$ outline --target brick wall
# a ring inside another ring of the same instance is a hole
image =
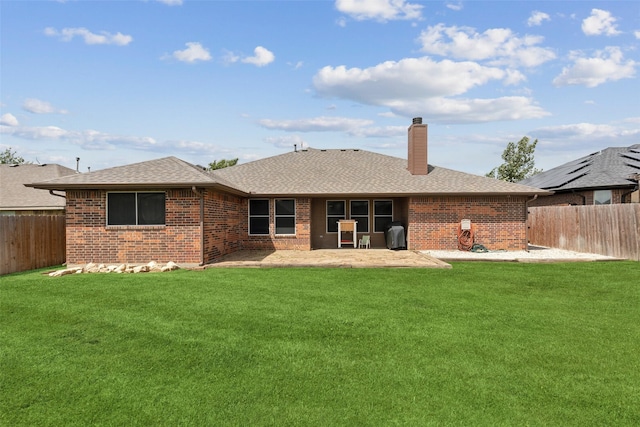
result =
[[[568,205],[594,205],[594,190],[585,190],[583,191],[557,193],[550,196],[539,197],[528,205],[534,207],[541,206]],[[612,189],[612,203],[615,204],[623,203],[622,197],[630,192],[631,188],[625,188],[621,189]],[[631,200],[630,195],[627,195],[626,204]]]
[[[247,219],[243,206],[247,203],[240,197],[211,190],[204,190],[205,231],[204,234],[204,259],[205,263],[211,263],[223,256],[241,249],[241,236],[243,236],[243,227],[246,228],[246,223]]]
[[[243,200],[240,225],[242,237],[243,235],[242,249],[249,250],[311,250],[310,230],[311,218],[311,198],[296,198],[296,236],[275,235],[274,199],[269,200],[270,208],[269,235],[249,235],[248,230],[248,200]]]
[[[409,203],[407,239],[409,250],[457,250],[459,226],[461,219],[471,219],[474,234],[474,242],[483,245],[491,250],[523,250],[527,248],[525,197],[490,196],[466,197],[410,197]]]
[[[199,204],[197,196],[190,190],[168,190],[166,194],[166,226],[106,226],[106,191],[67,191],[67,264],[84,264],[89,262],[104,263],[146,263],[152,260],[159,262],[200,263],[200,243]]]

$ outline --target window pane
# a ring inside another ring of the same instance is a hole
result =
[[[374,231],[377,232],[385,232],[387,227],[392,221],[392,217],[390,216],[377,216],[379,217],[375,217],[375,227]]]
[[[392,215],[392,201],[388,200],[390,201],[374,201],[374,215]]]
[[[269,217],[251,217],[249,223],[250,227],[248,232],[251,234],[269,235]]]
[[[108,193],[108,197],[107,206],[108,206],[107,221],[108,225],[136,225],[136,206],[135,208],[136,200],[135,193]]]
[[[327,220],[327,232],[337,232],[338,230],[338,220],[343,219],[345,219],[344,216],[342,217],[328,217]]]
[[[295,200],[292,199],[288,200],[275,200],[275,215],[295,215]]]
[[[288,234],[292,235],[295,234],[295,217],[277,217],[275,221],[276,221],[276,234]]]
[[[327,201],[327,215],[331,215],[344,216],[345,214],[345,202],[343,201]]]
[[[369,220],[368,216],[362,216],[364,217],[356,216],[351,216],[351,220],[352,219],[357,221],[357,231],[360,232],[369,232]]]
[[[165,224],[165,193],[138,193],[138,225],[161,225]]]
[[[351,204],[351,208],[350,213],[351,217],[356,216],[368,216],[369,212],[369,202],[367,201],[351,201],[350,204]]]
[[[249,200],[249,214],[253,216],[254,215],[260,215],[269,216],[269,199],[260,199],[258,200]]]
[[[598,205],[607,204],[611,204],[612,195],[612,191],[610,190],[595,190],[594,193],[594,204]]]

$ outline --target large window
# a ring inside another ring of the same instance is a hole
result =
[[[107,194],[107,225],[165,225],[165,192],[131,192],[121,193],[111,192]]]
[[[275,231],[276,235],[295,235],[296,231],[295,222],[295,199],[281,199],[279,200],[275,200]]]
[[[612,202],[612,191],[610,190],[595,190],[594,193],[594,204],[596,205],[611,204]]]
[[[392,222],[393,218],[393,200],[374,200],[374,232],[385,232],[388,224]]]
[[[332,200],[326,202],[327,226],[327,232],[333,232],[337,233],[338,229],[338,220],[346,219],[345,208],[345,201],[330,201]]]
[[[357,221],[357,232],[369,233],[369,200],[351,200],[350,203],[350,219]]]
[[[251,199],[249,202],[249,235],[269,235],[269,199]]]

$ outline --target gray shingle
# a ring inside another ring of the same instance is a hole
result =
[[[207,187],[223,186],[246,195],[382,195],[503,194],[520,195],[549,194],[545,190],[473,175],[433,166],[429,167],[430,173],[425,176],[415,176],[408,173],[406,160],[362,150],[327,150],[309,149],[279,155],[210,172],[176,158],[171,157],[62,178],[57,180],[32,184],[36,187],[61,189],[80,188],[126,188],[194,186]]]
[[[292,152],[216,171],[213,174],[235,184],[246,193],[262,195],[314,195],[337,194],[360,194],[364,195],[383,194],[405,195],[416,194],[527,194],[548,194],[539,189],[433,166],[429,166],[429,174],[425,176],[411,175],[407,169],[407,160],[362,150],[327,150],[309,149],[302,151]]]
[[[25,187],[25,184],[35,181],[52,179],[75,174],[74,170],[55,164],[40,165],[34,164],[24,164],[16,166],[4,164],[0,164],[0,210],[47,210],[64,209],[66,199],[51,195],[48,191],[32,188]]]
[[[602,188],[625,187],[635,184],[630,179],[630,175],[640,173],[640,143],[629,147],[612,147],[603,150],[564,164],[521,181],[521,184],[557,191],[568,190]]]

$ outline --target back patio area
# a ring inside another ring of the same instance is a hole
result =
[[[450,264],[430,256],[419,251],[378,249],[324,249],[308,251],[288,250],[267,251],[239,251],[225,256],[218,262],[204,266],[204,268],[229,267],[319,267],[364,268],[451,268]]]

